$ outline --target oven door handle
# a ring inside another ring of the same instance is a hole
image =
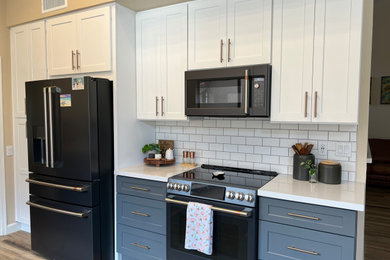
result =
[[[214,211],[235,215],[243,217],[250,217],[252,212],[252,208],[247,211],[242,211],[232,210],[224,208],[212,206],[211,209]],[[167,203],[171,203],[176,204],[188,206],[188,202],[184,201],[167,198],[165,198],[165,200]]]

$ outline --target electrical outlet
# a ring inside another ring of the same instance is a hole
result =
[[[327,142],[319,142],[318,145],[318,154],[322,156],[326,156],[327,154],[328,149],[327,148]]]
[[[13,156],[13,146],[6,146],[6,156]]]

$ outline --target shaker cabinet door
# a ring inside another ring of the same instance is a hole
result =
[[[76,66],[78,66],[81,73],[104,71],[111,71],[111,30],[110,7],[106,6],[106,7],[95,9],[88,11],[82,12],[77,15],[78,28],[78,34],[79,46],[76,50],[76,54],[77,58],[76,62]]]
[[[68,15],[56,18],[48,19],[47,22],[47,41],[48,69],[49,75],[58,75],[71,74],[76,72],[76,58],[77,32],[76,20],[74,15]]]
[[[273,29],[272,72],[271,111],[271,120],[285,122],[311,122],[311,103],[313,64],[314,21],[315,5],[315,0],[274,0],[274,6]]]
[[[361,41],[362,29],[363,0],[316,0],[315,29],[316,35],[314,45],[314,63],[313,86],[313,122],[340,123],[357,123],[358,117],[359,88],[360,82]]]
[[[161,50],[160,46],[161,36],[160,12],[157,10],[154,11],[138,13],[136,17],[136,33],[137,51],[136,49],[137,61],[137,119],[157,119],[160,115],[161,110],[160,106],[161,96],[161,59]]]
[[[208,68],[225,67],[227,59],[226,54],[226,10],[227,12],[226,0],[205,0],[201,1],[189,2],[189,23],[188,27],[189,32],[188,39],[188,56],[189,68],[190,70]]]
[[[228,0],[227,12],[227,66],[240,66],[254,64],[266,64],[271,62],[272,13],[272,0]]]

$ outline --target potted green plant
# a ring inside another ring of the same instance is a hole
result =
[[[142,152],[144,153],[148,153],[147,157],[150,158],[155,158],[157,154],[161,154],[161,149],[159,145],[154,143],[150,144],[145,144],[143,148],[142,147]]]
[[[301,164],[304,168],[308,170],[310,178],[309,181],[311,183],[316,183],[317,181],[316,173],[317,171],[317,167],[313,161],[312,160],[308,160],[301,163]]]

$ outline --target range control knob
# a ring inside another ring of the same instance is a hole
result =
[[[183,190],[184,192],[188,192],[190,188],[188,184],[184,184],[186,185],[183,185]]]
[[[254,196],[251,194],[246,194],[245,196],[245,200],[248,202],[253,202],[254,200]]]
[[[245,196],[244,195],[242,192],[238,192],[237,194],[236,192],[235,198],[238,200],[243,201]]]
[[[226,192],[226,197],[229,199],[234,199],[235,197],[235,193],[233,191],[230,191]]]
[[[169,190],[173,189],[173,183],[169,182],[168,184],[167,182],[167,189],[171,189]]]
[[[177,184],[177,186],[176,190],[181,191],[183,187],[183,185],[181,184]]]

